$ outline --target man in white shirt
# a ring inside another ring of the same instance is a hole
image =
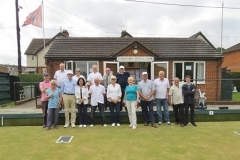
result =
[[[56,79],[57,83],[57,87],[60,88],[61,88],[61,87],[63,80],[67,78],[67,70],[65,70],[65,66],[62,62],[59,66],[60,69],[55,72],[54,79]]]
[[[169,99],[169,103],[172,107],[173,104],[173,108],[175,119],[175,123],[177,126],[180,122],[180,126],[183,127],[184,127],[184,101],[182,91],[182,86],[180,86],[179,82],[179,78],[177,77],[175,78],[174,79],[174,83],[171,87],[169,92],[169,96],[168,101]]]
[[[170,86],[169,84],[169,80],[166,78],[165,77],[165,73],[164,71],[160,71],[159,74],[159,78],[155,79],[154,81],[156,89],[155,95],[157,108],[158,120],[158,124],[161,125],[162,123],[162,117],[161,106],[163,106],[164,111],[164,115],[166,123],[166,124],[171,125],[169,117],[168,102],[168,94]]]
[[[91,87],[90,85],[89,93],[91,97],[91,112],[90,116],[92,124],[89,126],[92,127],[95,125],[94,118],[95,112],[97,108],[99,109],[102,119],[102,126],[106,127],[107,125],[105,124],[104,107],[104,96],[106,93],[104,86],[100,84],[100,81],[98,77],[94,78],[94,83]]]
[[[98,78],[100,82],[100,84],[103,79],[102,75],[100,75],[102,74],[98,72],[97,65],[92,65],[92,72],[88,75],[87,80],[90,84],[91,85],[92,85],[96,82],[94,82],[95,80],[93,79]]]

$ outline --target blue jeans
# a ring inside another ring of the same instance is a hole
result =
[[[120,123],[120,102],[116,103],[116,104],[112,102],[109,102],[109,106],[111,115],[111,122],[114,123]],[[114,114],[114,110],[115,108],[115,112]]]
[[[54,127],[58,125],[58,123],[59,109],[57,108],[48,108],[47,124],[47,127],[50,127],[52,123],[53,117],[54,119]]]
[[[147,101],[146,101],[141,100],[141,105],[142,111],[144,122],[144,123],[148,123],[150,122],[152,124],[156,123],[155,122],[155,120],[153,108],[153,100]]]
[[[100,114],[102,118],[102,125],[106,124],[105,123],[104,108],[105,107],[104,104],[98,103],[98,105],[96,106],[91,106],[91,113],[90,114],[91,122],[94,126],[95,124],[94,118],[96,109],[98,108],[100,112]]]
[[[158,122],[162,122],[162,113],[161,109],[163,108],[161,108],[163,105],[164,113],[165,121],[168,122],[170,122],[169,115],[168,104],[168,100],[167,98],[163,99],[160,99],[156,98],[157,112],[158,118]]]

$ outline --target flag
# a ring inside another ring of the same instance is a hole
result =
[[[36,10],[29,14],[26,18],[26,20],[22,26],[25,26],[31,24],[38,27],[42,28],[42,6],[40,5]]]

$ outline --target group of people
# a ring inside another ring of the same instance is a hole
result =
[[[186,83],[182,86],[179,85],[179,78],[174,78],[174,84],[170,87],[169,80],[165,76],[164,70],[159,72],[159,77],[153,81],[148,79],[148,72],[142,72],[142,80],[138,84],[134,84],[134,78],[130,76],[128,72],[126,72],[124,66],[120,66],[119,72],[115,76],[111,74],[110,68],[106,68],[104,77],[98,71],[97,65],[92,65],[92,71],[87,78],[80,74],[80,68],[75,68],[75,76],[71,70],[65,70],[65,66],[62,62],[59,66],[59,70],[55,72],[54,78],[51,81],[48,73],[44,73],[44,81],[39,84],[40,89],[42,94],[41,97],[43,116],[43,127],[49,130],[52,125],[56,128],[58,128],[58,116],[60,108],[64,105],[65,119],[64,129],[70,126],[74,128],[76,123],[76,107],[78,112],[78,117],[79,127],[87,127],[87,108],[90,100],[91,109],[90,116],[91,122],[90,127],[95,126],[95,112],[98,107],[101,117],[101,122],[102,126],[106,127],[104,111],[108,106],[110,110],[112,126],[120,126],[120,112],[124,107],[128,114],[130,124],[129,126],[136,130],[137,122],[136,109],[140,102],[144,121],[144,126],[151,124],[152,127],[156,128],[153,106],[154,100],[156,101],[158,120],[159,125],[163,124],[162,117],[162,105],[164,112],[164,116],[166,124],[171,125],[168,108],[169,104],[173,106],[175,120],[175,124],[180,124],[181,127],[188,125],[188,113],[189,107],[191,112],[191,125],[196,126],[194,119],[194,102],[195,86],[190,81],[191,77],[186,75]],[[69,113],[71,113],[71,118],[70,120]]]

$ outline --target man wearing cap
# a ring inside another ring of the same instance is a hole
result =
[[[128,79],[130,76],[129,72],[125,72],[124,66],[120,66],[120,69],[116,76],[117,78],[117,83],[121,86],[121,90],[122,94],[120,104],[120,111],[122,111],[122,106],[123,100],[125,93],[125,89],[128,84]]]
[[[155,91],[155,85],[152,81],[148,79],[148,74],[147,72],[143,72],[142,75],[142,82],[141,80],[138,84],[139,88],[139,93],[141,101],[142,115],[143,113],[144,122],[144,126],[148,126],[149,121],[150,122],[152,126],[152,127],[157,128],[156,123],[155,125],[155,120],[153,108],[153,102]]]
[[[76,81],[78,81],[78,80],[80,77],[84,79],[85,81],[85,77],[84,76],[79,73],[81,73],[79,68],[76,68],[75,70],[75,74],[72,78]]]
[[[48,104],[48,100],[46,99],[47,95],[46,91],[49,87],[50,89],[51,84],[50,86],[50,79],[49,74],[45,72],[43,75],[44,77],[44,81],[39,83],[39,87],[41,92],[41,101],[43,116],[43,128],[45,128],[47,124],[47,114]]]
[[[59,66],[60,69],[55,72],[54,79],[56,79],[57,83],[57,87],[60,88],[61,88],[61,87],[63,80],[67,78],[67,70],[65,70],[65,66],[62,62]]]
[[[102,83],[103,81],[103,85],[105,89],[106,91],[108,86],[111,82],[111,77],[113,76],[109,73],[111,72],[110,68],[106,68],[105,73],[104,77],[103,75],[103,79]],[[108,109],[107,108],[108,103],[107,99],[107,95],[105,95],[104,99],[105,109],[104,110]]]
[[[76,82],[73,78],[72,80],[73,74],[72,70],[68,70],[67,72],[67,76],[68,78],[63,81],[62,84],[61,89],[63,94],[63,98],[65,110],[65,123],[64,128],[66,128],[68,127],[70,123],[69,122],[69,112],[71,112],[71,125],[74,129],[75,126],[76,114],[75,95],[75,87],[77,84],[77,80]]]
[[[100,75],[102,74],[98,72],[98,70],[97,65],[92,65],[92,72],[88,75],[87,80],[90,84],[91,85],[93,85],[95,83],[94,80],[95,78],[99,78],[100,82],[100,84],[103,79],[102,75]]]

